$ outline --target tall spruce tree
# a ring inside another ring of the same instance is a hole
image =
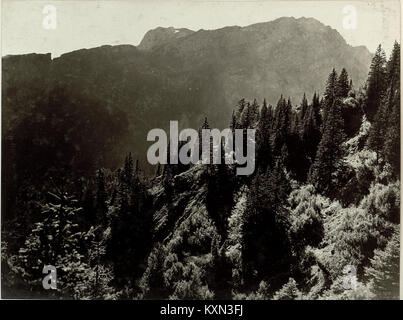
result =
[[[343,119],[341,115],[341,103],[340,98],[337,94],[337,74],[334,68],[328,78],[324,100],[324,117],[322,138],[319,144],[315,161],[311,167],[309,180],[316,188],[319,192],[331,197],[333,197],[337,186],[337,183],[334,177],[341,165],[343,154],[343,148],[342,144],[345,139]]]
[[[335,69],[332,69],[331,73],[330,73],[327,81],[322,105],[323,107],[323,115],[324,121],[327,116],[330,110],[332,110],[332,109],[335,104],[335,102],[338,98],[338,77],[337,73]]]
[[[31,289],[37,289],[41,288],[42,282],[42,268],[46,265],[51,265],[56,267],[57,273],[57,292],[66,297],[76,297],[76,289],[85,279],[88,266],[85,261],[83,248],[87,248],[84,239],[84,232],[81,228],[79,221],[82,210],[77,200],[63,191],[56,194],[49,192],[49,201],[41,205],[40,220],[35,224],[25,240],[25,244],[20,248],[17,261],[19,270],[23,279],[31,285]]]
[[[272,144],[273,155],[278,158],[281,157],[281,151],[284,144],[287,144],[291,125],[291,108],[292,108],[290,100],[287,101],[281,96],[278,102],[274,113],[273,132],[274,136],[271,138],[273,139]]]
[[[109,260],[113,262],[113,271],[115,275],[115,285],[120,289],[126,286],[134,286],[135,281],[142,271],[142,264],[148,248],[151,242],[150,221],[150,216],[147,211],[145,188],[138,174],[139,170],[135,171],[133,167],[133,160],[130,153],[126,158],[124,166],[119,178],[119,200],[117,209],[111,220],[111,236],[106,246],[106,255]]]
[[[291,122],[286,144],[283,149],[288,151],[283,154],[287,167],[291,172],[293,177],[299,181],[305,181],[310,165],[307,155],[304,151],[303,144],[302,145],[301,127],[303,122],[303,118],[302,114],[306,115],[306,113],[308,110],[308,105],[305,94],[304,95],[301,102],[301,106],[298,113],[291,109],[290,118],[290,122]],[[286,153],[288,153],[288,157],[285,157]]]
[[[273,169],[268,168],[265,172],[260,167],[252,182],[246,204],[244,223],[244,228],[242,253],[243,259],[243,266],[246,283],[250,285],[256,285],[262,279],[271,279],[270,283],[273,287],[273,289],[277,289],[284,280],[282,279],[283,271],[288,269],[291,245],[290,247],[287,234],[288,225],[285,216],[285,210],[286,200],[290,190],[290,184],[284,172],[284,167],[278,160]]]
[[[304,94],[301,102],[300,109],[300,119],[304,119],[308,108],[308,103],[305,92]]]
[[[369,121],[373,120],[380,106],[382,100],[385,93],[386,85],[386,60],[385,53],[380,45],[379,45],[372,60],[370,68],[369,75],[367,82],[366,101],[365,112]]]
[[[375,294],[377,299],[399,299],[399,265],[400,239],[399,232],[395,231],[391,238],[383,250],[376,249],[373,257],[371,260],[371,265],[365,269],[365,275],[369,278],[372,289]]]
[[[97,173],[97,182],[96,203],[96,211],[97,223],[102,224],[100,225],[106,226],[107,222],[107,213],[108,209],[107,204],[107,195],[105,187],[105,179],[103,170],[99,169]]]
[[[270,140],[272,120],[272,113],[271,106],[267,107],[266,99],[264,100],[263,105],[261,109],[259,122],[257,126],[256,133],[256,160],[257,166],[263,168],[261,169],[266,169],[272,162],[271,147]]]
[[[393,167],[396,174],[399,174],[400,168],[400,45],[395,43],[391,56],[387,64],[386,69],[387,71],[384,77],[386,79],[385,86],[385,92],[382,97],[382,99],[374,117],[367,142],[369,147],[377,153],[377,159],[380,157],[390,163]]]
[[[314,162],[316,155],[317,150],[321,137],[321,130],[320,132],[321,122],[320,109],[319,98],[316,92],[313,97],[312,102],[308,107],[302,122],[301,128],[302,130],[301,134],[304,151],[309,160],[311,164]]]
[[[307,106],[303,117],[300,121],[300,135],[294,138],[295,144],[294,150],[296,160],[295,161],[295,169],[298,173],[299,180],[305,181],[309,172],[309,169],[315,159],[317,150],[321,137],[320,124],[321,124],[320,117],[320,109],[318,96],[315,93],[311,104]]]
[[[348,74],[345,68],[343,68],[339,76],[337,83],[337,93],[340,98],[345,98],[347,97],[350,90],[350,82]]]
[[[387,118],[387,123],[384,150],[385,160],[392,165],[395,174],[400,177],[400,45],[396,42],[393,49],[390,60],[388,61],[387,70],[388,88],[385,97],[385,103],[388,107]]]

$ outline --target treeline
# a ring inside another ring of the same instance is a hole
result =
[[[58,172],[48,173],[51,177],[40,187],[24,186],[17,203],[18,213],[15,219],[6,223],[2,239],[2,272],[3,294],[10,296],[47,296],[82,299],[232,299],[398,299],[399,279],[400,140],[400,45],[396,43],[388,61],[380,45],[375,53],[366,84],[356,90],[345,69],[331,70],[323,97],[316,93],[309,101],[305,95],[297,106],[281,95],[275,107],[264,102],[240,100],[231,118],[230,125],[232,129],[256,128],[256,170],[252,176],[236,176],[233,165],[172,165],[158,166],[154,177],[145,176],[131,154],[127,156],[123,167],[115,172],[105,169],[98,170],[95,177],[85,178]],[[55,265],[58,273],[57,291],[45,292],[42,286],[42,269],[45,264]],[[347,269],[354,270],[351,289],[345,288]],[[210,127],[206,118],[201,128]]]

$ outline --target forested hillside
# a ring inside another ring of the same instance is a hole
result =
[[[256,129],[256,170],[252,176],[236,176],[234,165],[166,165],[157,167],[152,177],[145,175],[135,155],[127,154],[120,169],[112,170],[99,167],[95,176],[89,177],[70,171],[47,171],[41,186],[28,183],[17,186],[14,217],[2,224],[2,292],[5,297],[25,296],[84,299],[396,299],[399,291],[400,209],[400,45],[396,42],[393,51],[388,59],[380,46],[373,57],[366,83],[362,87],[351,81],[348,68],[331,69],[323,91],[303,97],[301,103],[293,104],[286,94],[276,102],[241,99],[227,119],[231,129]],[[42,267],[47,264],[57,267],[57,290],[45,291],[42,287]],[[346,266],[356,268],[356,288],[345,289]],[[64,121],[91,118],[86,114],[73,114]],[[55,105],[64,100],[56,90],[52,98]],[[199,126],[215,128],[215,123],[207,120]],[[116,128],[107,130],[124,130],[116,119]],[[112,147],[117,143],[112,138],[106,142]],[[101,148],[110,148],[99,138]],[[96,140],[97,134],[88,135]]]
[[[372,55],[365,47],[351,47],[338,32],[314,19],[284,17],[273,21],[242,27],[228,27],[220,29],[191,31],[186,29],[158,28],[147,32],[139,46],[128,45],[106,46],[69,52],[52,59],[50,54],[32,54],[2,57],[2,140],[7,153],[2,153],[3,190],[9,190],[2,200],[2,218],[15,216],[15,188],[23,184],[43,185],[42,178],[50,168],[72,170],[79,176],[93,175],[99,167],[115,169],[121,165],[126,154],[131,152],[141,161],[144,172],[151,173],[145,157],[148,146],[147,132],[154,128],[167,128],[170,120],[178,120],[181,128],[197,128],[207,116],[213,126],[221,129],[228,126],[228,119],[235,104],[242,97],[248,100],[256,98],[260,102],[265,98],[274,104],[282,93],[294,101],[300,100],[304,92],[310,97],[316,92],[322,92],[330,69],[346,67],[355,84],[364,83]]]

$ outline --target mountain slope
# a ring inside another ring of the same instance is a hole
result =
[[[149,130],[156,127],[165,128],[169,125],[169,120],[179,120],[180,127],[198,127],[206,115],[213,127],[227,127],[229,116],[237,101],[242,98],[261,100],[265,98],[274,105],[281,94],[290,95],[294,104],[298,104],[304,92],[309,96],[315,92],[323,92],[323,84],[331,69],[345,67],[357,87],[366,77],[371,56],[367,49],[361,47],[355,48],[348,45],[338,32],[314,19],[281,18],[274,21],[242,27],[227,27],[216,30],[200,30],[196,32],[187,29],[159,28],[149,31],[138,47],[129,45],[107,46],[70,52],[52,60],[49,55],[31,55],[3,57],[3,138],[12,141],[20,124],[35,111],[50,109],[40,106],[45,98],[60,91],[74,100],[71,106],[82,103],[84,109],[87,104],[99,108],[99,112],[91,112],[90,124],[93,131],[114,136],[119,133],[107,132],[98,125],[102,113],[121,113],[127,121],[120,133],[125,135],[111,138],[123,142],[109,151],[114,155],[100,154],[95,146],[87,162],[97,162],[103,166],[112,167],[116,165],[115,161],[110,163],[99,159],[122,158],[126,152],[133,151],[138,158],[145,159],[147,146],[146,135]],[[76,131],[78,137],[87,124],[78,123],[71,130]],[[31,134],[26,133],[27,140]]]

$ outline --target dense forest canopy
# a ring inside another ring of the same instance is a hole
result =
[[[305,97],[296,106],[284,95],[274,105],[241,99],[228,119],[230,129],[256,129],[256,170],[252,176],[237,176],[233,165],[192,165],[170,164],[156,167],[154,176],[145,175],[135,154],[127,154],[121,168],[115,171],[99,167],[95,176],[84,176],[65,168],[47,170],[46,163],[36,163],[41,184],[28,179],[16,184],[13,213],[2,225],[2,293],[8,297],[43,297],[88,299],[397,299],[399,290],[400,166],[400,45],[396,43],[388,60],[380,46],[373,57],[367,81],[363,87],[355,87],[346,69],[330,70],[324,92]],[[56,266],[58,279],[57,290],[44,291],[42,287],[42,267],[49,264]],[[89,132],[87,138],[102,148],[113,148],[119,141]],[[56,90],[50,94],[53,104],[63,107],[66,101],[79,104],[75,97],[65,96],[63,90]],[[78,107],[76,113],[64,119],[58,128],[65,131],[71,121],[88,119]],[[345,289],[346,267],[356,269],[355,288]],[[116,127],[104,129],[110,131],[122,130],[120,114],[105,110],[105,117],[114,116]],[[27,158],[41,149],[22,146],[22,137],[16,147],[28,151]],[[52,143],[68,145],[68,140],[41,141],[40,146],[45,149]],[[85,167],[94,165],[78,159],[70,159]],[[40,119],[20,125],[35,127]],[[207,118],[200,128],[210,128]],[[53,154],[56,162],[64,154]],[[54,114],[54,122],[62,120]],[[39,133],[36,139],[44,139]]]

